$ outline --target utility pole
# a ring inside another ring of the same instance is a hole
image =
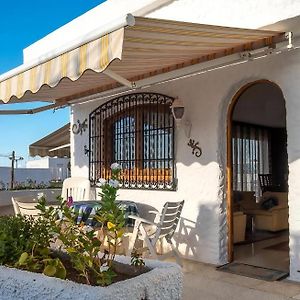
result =
[[[16,158],[15,151],[14,152],[13,150],[11,155],[8,155],[0,154],[0,157],[4,157],[10,159],[11,161],[11,173],[10,188],[12,189],[14,188],[15,176],[15,167],[17,167],[17,163],[19,160],[23,160],[24,158],[20,156]]]
[[[11,159],[11,177],[10,188],[13,189],[14,187],[14,171],[15,155],[15,151],[12,151],[12,153],[11,157],[8,158]]]
[[[12,155],[8,158],[11,160],[11,179],[10,188],[12,189],[14,188],[15,178],[15,165],[17,168],[17,163],[19,160],[23,160],[24,158],[20,156],[18,157],[16,157],[15,152],[16,151],[12,151]]]

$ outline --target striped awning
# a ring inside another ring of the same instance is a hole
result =
[[[6,103],[13,97],[20,99],[24,96],[25,92],[27,91],[33,94],[37,93],[43,86],[47,86],[51,88],[56,87],[63,78],[67,78],[72,81],[76,81],[87,70],[92,70],[99,73],[106,69],[110,62],[117,58],[121,59],[124,29],[120,29],[74,49],[68,52],[62,54],[21,73],[15,75],[1,82],[0,83],[0,99]]]
[[[39,140],[35,142],[29,146],[29,156],[38,156],[45,157],[43,156],[58,157],[70,157],[70,122],[62,127],[53,132]]]
[[[244,51],[249,51],[272,45],[285,40],[284,32],[280,32],[222,27],[173,21],[135,17],[135,24],[117,30],[50,59],[27,70],[13,74],[8,78],[4,75],[0,76],[0,101],[4,102],[35,101],[67,102],[74,99],[112,89],[121,85],[122,80],[118,80],[117,76],[131,82],[214,59]],[[106,71],[113,72],[116,76],[111,76]]]

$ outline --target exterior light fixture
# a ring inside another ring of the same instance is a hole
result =
[[[191,130],[191,125],[190,121],[186,120],[183,120],[184,115],[185,111],[185,108],[182,100],[175,98],[175,99],[172,104],[171,109],[172,113],[176,123],[176,126],[180,128],[181,127],[183,127],[185,132],[185,134],[189,139]]]
[[[171,108],[173,116],[176,122],[181,121],[183,117],[185,108],[184,107],[183,103],[180,99],[176,98],[173,102]]]

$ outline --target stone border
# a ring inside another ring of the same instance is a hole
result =
[[[51,201],[56,201],[56,197],[60,195],[61,195],[61,188],[53,188],[51,189],[33,189],[13,190],[8,190],[0,191],[0,207],[11,205],[12,207],[12,202],[11,200],[12,196],[17,197],[29,196],[33,198],[37,198],[39,194],[43,193],[48,201],[53,202]]]
[[[174,263],[170,263],[151,260],[146,260],[146,265],[152,269],[152,270],[134,278],[113,284],[107,287],[97,287],[89,286],[55,278],[48,277],[42,274],[33,273],[6,267],[0,265],[0,299],[23,299],[48,300],[57,299],[64,300],[68,299],[95,300],[138,300],[145,299],[150,300],[167,299],[178,300],[182,298],[183,280],[183,276],[181,267]],[[117,261],[124,263],[129,263],[130,257],[117,257]]]

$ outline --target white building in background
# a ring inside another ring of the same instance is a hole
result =
[[[44,157],[42,158],[30,160],[26,162],[26,169],[32,169],[31,171],[33,172],[37,169],[48,169],[48,172],[49,170],[51,176],[51,180],[63,180],[68,177],[69,177],[70,159],[68,158]]]
[[[15,184],[18,185],[20,184],[25,185],[29,183],[29,182],[33,182],[37,185],[42,184],[49,185],[49,181],[62,181],[69,176],[70,160],[69,158],[55,158],[46,157],[38,159],[30,160],[26,162],[26,168],[15,168],[14,172],[15,180]],[[9,187],[11,179],[11,167],[0,167],[0,189],[7,188]]]
[[[29,182],[33,182],[38,185],[43,184],[47,185],[50,183],[48,182],[52,180],[52,175],[49,168],[38,168],[32,169],[22,168],[18,168],[14,170],[15,182],[15,186],[21,185],[23,186],[28,184]],[[0,167],[0,189],[6,189],[10,187],[11,177],[11,167]]]

